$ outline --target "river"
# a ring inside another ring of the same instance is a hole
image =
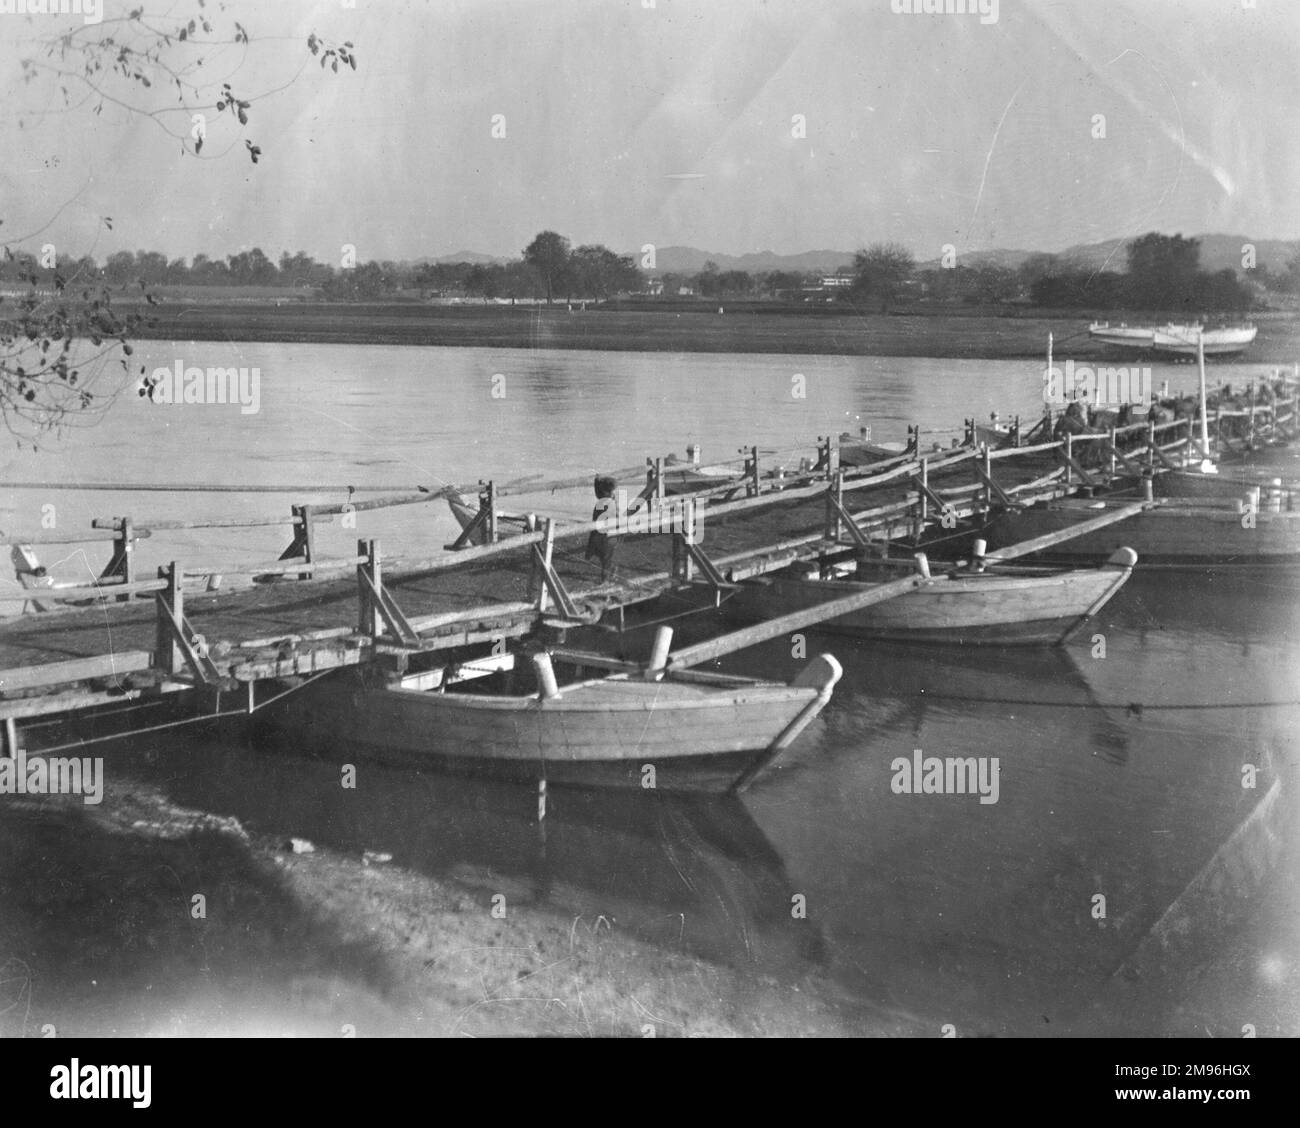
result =
[[[178,801],[339,847],[392,851],[396,864],[451,875],[519,873],[543,882],[557,909],[616,919],[633,934],[769,976],[819,974],[838,994],[964,1034],[1179,1033],[1300,1032],[1300,923],[1294,877],[1241,868],[1240,899],[1192,953],[1171,957],[1158,982],[1132,973],[1153,927],[1180,897],[1207,913],[1197,876],[1280,776],[1284,854],[1294,864],[1300,581],[1139,574],[1088,630],[1060,652],[998,652],[863,645],[809,631],[809,648],[835,652],[846,671],[830,707],[795,747],[789,766],[735,803],[641,806],[588,793],[555,797],[546,847],[539,845],[529,793],[387,770],[363,807],[342,810],[327,773],[287,748],[272,756],[206,735],[176,736],[117,747],[124,757],[141,752]],[[739,356],[178,342],[141,346],[142,366],[244,366],[260,372],[258,411],[227,404],[156,404],[126,393],[91,427],[73,429],[41,451],[19,451],[4,467],[5,480],[49,484],[0,492],[0,523],[9,534],[84,528],[92,518],[284,517],[290,503],[347,501],[347,490],[592,474],[700,443],[706,463],[753,443],[795,466],[821,435],[870,426],[873,440],[902,439],[909,423],[946,446],[968,416],[1041,414],[1041,367],[1032,363],[856,357]],[[286,546],[281,528],[160,533],[140,544],[140,569],[177,558],[189,569],[272,559]],[[426,555],[449,540],[455,526],[441,505],[357,514],[357,529],[322,529],[317,552],[348,551],[357,536],[382,536],[386,554]],[[897,794],[894,762],[923,755],[997,758],[998,797]],[[789,677],[799,665],[785,639],[729,658],[727,669]],[[225,485],[229,493],[89,492],[59,487],[71,481]],[[44,553],[59,578],[82,579],[103,565],[104,545]],[[590,510],[589,491],[517,499],[520,507],[582,517]],[[1194,367],[1155,364],[1153,384],[1192,390]],[[1216,364],[1210,377],[1235,383],[1269,374],[1267,365]],[[247,487],[304,484],[325,487],[291,494],[239,493]]]

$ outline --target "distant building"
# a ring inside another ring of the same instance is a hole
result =
[[[652,296],[659,296],[663,294],[664,286],[662,279],[657,278],[653,278],[648,281],[647,293]]]
[[[848,288],[852,286],[853,280],[852,275],[836,274],[829,276],[823,276],[820,280],[820,287],[830,289]]]

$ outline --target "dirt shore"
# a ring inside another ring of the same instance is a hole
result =
[[[321,847],[297,853],[290,842],[248,833],[237,821],[176,807],[149,784],[120,779],[99,807],[75,799],[4,796],[0,820],[0,1036],[109,1036],[191,1035],[324,1036],[757,1036],[934,1034],[907,1016],[871,1012],[841,999],[816,975],[791,983],[713,964],[621,935],[617,923],[571,919],[547,907],[525,883],[506,884],[505,916],[495,915],[488,890]]]
[[[434,306],[422,303],[333,304],[282,299],[198,303],[171,297],[159,306],[140,310],[154,320],[138,337],[159,340],[332,343],[591,350],[907,356],[1019,359],[1043,357],[1049,331],[1074,359],[1099,358],[1106,353],[1087,338],[1088,314],[1024,310],[1008,312],[855,314],[820,309],[772,311],[759,306],[710,305],[660,310],[522,306]],[[1241,359],[1252,363],[1290,364],[1300,357],[1300,317],[1289,313],[1258,315],[1259,337]]]

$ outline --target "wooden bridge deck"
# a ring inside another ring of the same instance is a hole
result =
[[[296,579],[300,557],[278,568],[284,577],[268,583],[262,568],[249,568],[213,592],[176,565],[170,588],[162,579],[106,586],[91,606],[24,615],[0,621],[0,718],[11,719],[88,707],[135,693],[202,688],[234,689],[237,684],[313,673],[371,660],[376,654],[431,651],[529,634],[543,621],[594,622],[606,612],[667,593],[696,573],[736,580],[873,543],[909,538],[936,526],[941,507],[958,519],[985,517],[1002,505],[1064,496],[1077,490],[1082,472],[1067,443],[996,451],[966,446],[919,457],[912,453],[844,473],[820,470],[780,483],[759,480],[754,452],[750,496],[722,502],[718,488],[661,504],[693,504],[701,525],[696,558],[669,533],[618,534],[614,576],[602,583],[597,562],[583,558],[591,523],[566,525],[424,558],[365,555],[334,562],[307,559],[317,578]],[[1191,438],[1158,446],[1152,429],[1145,450],[1151,468]],[[310,530],[313,518],[295,510],[298,528]],[[169,628],[166,609],[184,607]],[[31,593],[57,601],[58,588]],[[546,568],[539,557],[553,568],[548,600]]]

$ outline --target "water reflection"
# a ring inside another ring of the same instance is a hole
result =
[[[359,857],[366,851],[391,853],[394,865],[453,878],[485,893],[504,892],[509,900],[538,903],[575,918],[586,928],[614,927],[668,948],[797,979],[826,961],[817,924],[791,916],[792,885],[779,855],[738,798],[677,796],[648,791],[630,793],[550,787],[543,822],[537,822],[538,792],[531,786],[386,767],[361,760],[356,790],[341,789],[336,763],[302,757],[284,743],[244,747],[226,739],[132,758],[132,767],[179,804],[238,817],[250,830],[302,838]],[[348,749],[337,749],[333,759],[348,760]]]

